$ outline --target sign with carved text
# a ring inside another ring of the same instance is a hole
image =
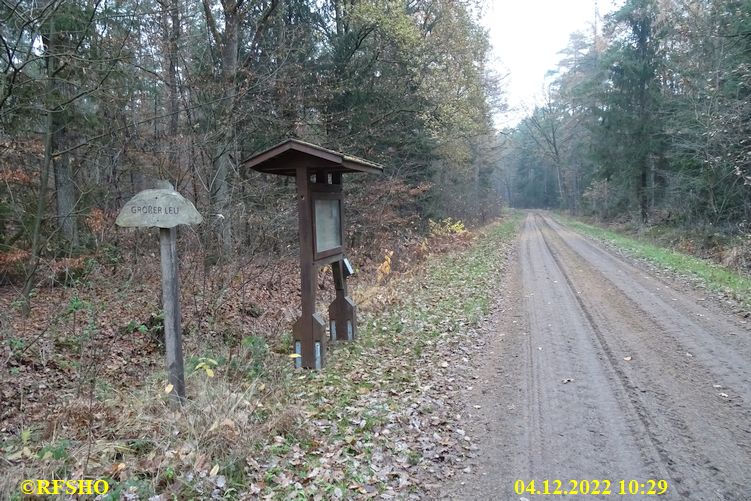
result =
[[[182,224],[198,224],[202,222],[202,217],[197,211],[192,203],[177,192],[170,189],[148,189],[138,193],[125,204],[117,218],[116,225],[123,227],[149,227],[172,228]]]
[[[183,224],[199,224],[204,220],[191,202],[175,191],[171,184],[165,181],[158,181],[159,188],[141,191],[127,202],[116,219],[116,225],[123,227],[159,227],[162,280],[162,303],[164,310],[164,323],[165,345],[168,379],[167,391],[173,401],[178,402],[186,398],[185,391],[183,354],[182,349],[178,258],[177,257],[176,226]]]

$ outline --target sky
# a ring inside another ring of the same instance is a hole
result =
[[[570,32],[579,31],[591,33],[595,15],[595,2],[599,6],[600,17],[608,13],[623,2],[616,0],[550,0],[488,0],[481,21],[487,30],[494,49],[495,68],[501,74],[509,74],[503,82],[510,112],[496,118],[497,127],[512,126],[526,115],[525,111],[540,103],[542,98],[546,72],[554,68],[560,57],[557,53],[567,46]]]

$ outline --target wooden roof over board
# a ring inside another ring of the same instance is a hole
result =
[[[263,173],[291,176],[295,176],[297,167],[302,166],[308,168],[311,173],[319,172],[344,173],[360,172],[381,174],[384,168],[379,164],[357,157],[327,149],[320,146],[295,139],[289,139],[276,145],[241,162],[242,165]]]

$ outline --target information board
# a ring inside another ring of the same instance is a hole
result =
[[[342,230],[341,221],[341,201],[337,199],[316,198],[314,202],[315,234],[315,251],[317,254],[326,252],[338,248],[342,246],[341,234]]]

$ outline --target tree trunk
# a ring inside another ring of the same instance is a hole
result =
[[[655,195],[656,188],[655,184],[656,180],[656,175],[655,158],[650,156],[650,180],[649,184],[650,188],[650,198],[649,205],[651,210],[654,210],[656,206]]]
[[[177,138],[179,122],[178,93],[177,77],[178,43],[180,35],[180,24],[178,0],[171,0],[162,6],[168,10],[168,16],[165,16],[165,22],[167,49],[166,67],[168,96],[167,103],[167,113],[169,117],[167,134],[168,138],[167,144],[168,148],[168,178],[176,182],[179,176],[179,160]]]
[[[229,212],[230,204],[230,182],[234,168],[231,154],[234,148],[235,134],[235,128],[232,114],[235,107],[239,25],[240,21],[239,13],[235,10],[225,11],[225,29],[222,37],[222,74],[224,86],[223,103],[220,114],[224,122],[224,130],[216,146],[213,164],[214,174],[210,184],[211,210],[216,233],[221,243],[222,249],[225,254],[231,252],[232,246],[232,235],[231,216]]]
[[[65,153],[58,156],[52,155],[52,167],[54,179],[56,207],[57,225],[63,237],[72,248],[78,247],[78,226],[75,213],[77,198],[72,166],[73,160],[73,153]],[[70,117],[70,107],[64,107],[55,111],[52,143],[56,148],[64,150],[73,144],[74,140],[69,129]],[[72,98],[75,90],[64,74],[56,75],[65,70],[66,65],[64,62],[59,69],[55,68],[49,76],[54,94],[65,102]],[[64,41],[58,33],[50,33],[48,52],[54,50],[59,51],[64,50]],[[56,57],[53,53],[50,57]]]
[[[649,216],[648,193],[648,170],[647,161],[641,163],[641,170],[639,178],[639,182],[638,191],[640,211],[641,221],[644,225],[648,222]]]
[[[79,246],[78,235],[78,226],[75,212],[76,198],[72,167],[72,157],[70,153],[66,153],[53,160],[55,189],[56,189],[56,204],[58,221],[58,225],[63,236],[74,249]],[[53,143],[60,143],[60,142],[53,139]]]
[[[229,211],[230,201],[230,192],[229,179],[233,168],[230,153],[230,149],[233,139],[232,131],[226,131],[217,145],[213,164],[214,168],[214,175],[210,184],[211,212],[217,235],[225,253],[230,252],[232,248],[232,238],[231,223]]]
[[[45,46],[46,70],[47,76],[45,102],[46,111],[44,145],[44,157],[40,177],[40,186],[37,201],[37,205],[32,227],[32,245],[29,264],[27,269],[23,288],[21,293],[23,314],[28,315],[30,311],[30,297],[40,260],[41,242],[41,224],[46,209],[49,175],[53,161],[56,105],[54,101],[55,77],[57,63],[52,45],[55,34],[55,19],[52,15],[49,22],[49,32],[46,38],[44,37]]]

